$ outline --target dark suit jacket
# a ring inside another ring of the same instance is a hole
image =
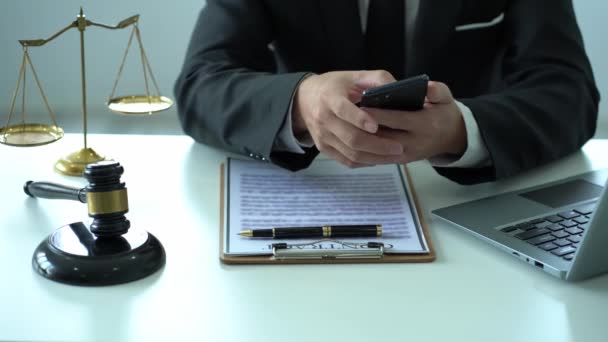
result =
[[[595,133],[599,97],[570,0],[421,0],[413,41],[413,57],[406,62],[406,76],[426,73],[433,79],[447,84],[456,98],[471,109],[492,160],[492,166],[472,169],[436,168],[439,173],[461,183],[475,183],[506,177],[553,160],[575,151]],[[179,115],[183,129],[197,141],[260,159],[270,160],[280,166],[295,170],[307,167],[319,151],[310,148],[305,155],[272,151],[273,142],[285,118],[294,92],[301,78],[308,72],[320,73],[338,70],[360,70],[365,68],[365,49],[356,0],[208,0],[194,29],[183,68],[175,87]],[[490,27],[456,32],[455,26],[490,21],[503,13],[503,22]]]

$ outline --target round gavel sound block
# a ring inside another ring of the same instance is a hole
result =
[[[75,285],[94,286],[118,284],[133,281],[147,276],[157,271],[164,265],[166,257],[163,247],[158,239],[144,230],[132,227],[124,215],[129,211],[126,185],[119,180],[124,171],[123,167],[116,161],[105,161],[88,165],[83,174],[89,183],[85,188],[79,189],[51,183],[27,182],[24,187],[25,192],[33,197],[76,200],[87,204],[91,223],[75,222],[59,228],[39,244],[33,255],[32,262],[35,271],[49,279],[60,282]]]

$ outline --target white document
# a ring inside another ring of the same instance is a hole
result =
[[[288,171],[271,164],[230,158],[226,163],[225,174],[225,200],[224,255],[255,255],[272,254],[272,242],[300,243],[318,241],[314,239],[294,239],[250,238],[237,235],[241,230],[286,227],[365,224],[382,225],[382,237],[354,238],[339,240],[357,243],[384,242],[386,253],[426,253],[428,249],[403,170],[397,165],[387,165],[350,169],[332,160],[318,158],[309,168],[296,172]],[[298,248],[325,249],[345,248],[337,243],[329,241],[318,245]]]

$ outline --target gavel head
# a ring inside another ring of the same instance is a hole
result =
[[[125,183],[120,182],[120,177],[124,171],[123,167],[117,161],[104,161],[87,165],[83,175],[89,183],[86,187],[86,193],[88,208],[88,214],[93,220],[90,229],[92,233],[99,237],[112,237],[119,236],[127,232],[130,227],[130,222],[126,219],[125,215],[128,211],[128,204],[127,191]]]

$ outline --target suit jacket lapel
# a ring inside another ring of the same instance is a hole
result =
[[[406,66],[408,75],[411,75],[428,72],[426,70],[436,56],[441,56],[444,52],[440,51],[440,47],[444,46],[447,40],[451,37],[459,16],[462,4],[462,0],[421,0],[420,2],[413,40],[411,49],[413,49],[411,57]]]
[[[327,38],[327,53],[329,61],[329,70],[358,70],[365,68],[365,62],[364,39],[361,26],[357,1],[349,0],[319,0],[322,28]]]

